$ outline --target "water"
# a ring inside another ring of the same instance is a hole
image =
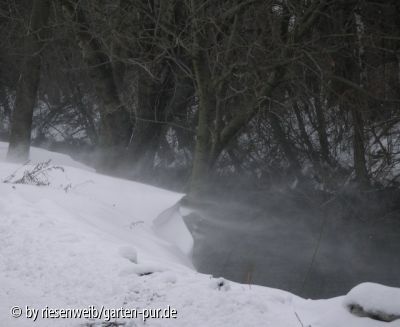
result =
[[[215,203],[205,206],[185,218],[195,240],[194,255],[194,263],[199,271],[217,277],[221,276],[234,281],[283,289],[307,298],[327,298],[345,294],[358,283],[369,281],[400,287],[400,220],[397,214],[373,219],[365,219],[361,217],[347,217],[337,210],[320,210],[294,209],[283,205],[272,210],[261,205],[245,205],[233,203]]]

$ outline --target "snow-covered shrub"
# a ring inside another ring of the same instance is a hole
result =
[[[60,166],[52,165],[51,163],[51,159],[47,160],[48,161],[38,163],[32,166],[25,169],[21,177],[18,170],[14,172],[3,180],[4,183],[20,184],[24,184],[40,186],[46,186],[50,185],[48,173],[52,171],[57,170],[64,172],[64,168]],[[28,162],[22,167],[27,167]]]

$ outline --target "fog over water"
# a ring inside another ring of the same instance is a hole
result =
[[[208,203],[185,218],[195,240],[194,257],[194,264],[200,272],[221,276],[238,282],[262,285],[287,290],[303,297],[324,298],[345,294],[358,283],[367,281],[376,282],[399,287],[400,283],[400,222],[396,214],[377,217],[349,216],[337,208],[314,210],[303,208],[296,208],[283,201],[280,206],[277,202],[273,207],[266,204],[244,205],[236,201]]]

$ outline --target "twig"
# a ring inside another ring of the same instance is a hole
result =
[[[305,327],[299,316],[297,312],[296,311],[294,312],[297,319],[301,325],[303,327]]]
[[[320,230],[317,243],[313,253],[311,261],[307,271],[304,278],[301,288],[301,293],[303,292],[307,281],[310,274],[315,263],[316,258],[319,251],[320,246],[322,239],[323,234],[327,220],[327,214],[324,214],[324,215]]]

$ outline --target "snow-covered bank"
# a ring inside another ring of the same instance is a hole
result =
[[[0,326],[83,326],[88,320],[42,318],[39,313],[36,323],[26,317],[26,306],[36,310],[68,308],[84,309],[93,306],[109,309],[128,308],[146,308],[163,309],[169,306],[177,311],[177,319],[149,319],[144,323],[142,317],[124,321],[126,326],[269,326],[273,327],[308,326],[316,327],[351,326],[357,327],[380,326],[400,326],[400,320],[386,323],[351,314],[343,297],[317,301],[305,300],[284,291],[251,285],[233,283],[223,279],[197,273],[192,267],[189,256],[192,246],[192,239],[181,218],[176,205],[183,195],[141,184],[100,175],[64,156],[33,148],[31,165],[21,166],[0,161],[0,178],[8,183],[0,183]],[[46,174],[38,176],[49,186],[37,186],[18,183],[26,171],[32,172],[36,162],[43,162],[54,158],[53,163],[63,168],[47,166]],[[12,318],[10,311],[15,305],[22,308],[22,318]],[[6,146],[3,142],[0,146],[0,156],[4,157]]]

